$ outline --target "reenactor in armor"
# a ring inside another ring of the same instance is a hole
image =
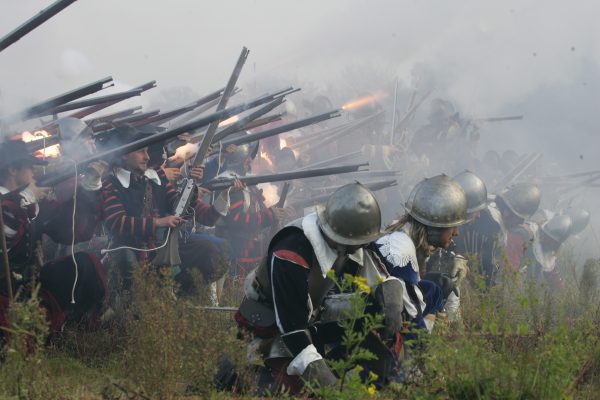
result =
[[[533,240],[525,255],[525,261],[527,264],[527,276],[539,283],[546,282],[550,284],[553,290],[559,290],[562,286],[562,280],[556,268],[557,257],[560,247],[569,237],[572,233],[572,219],[567,215],[557,215],[544,223],[540,226],[532,222],[528,224],[533,235]]]
[[[402,285],[399,279],[391,275],[373,251],[366,247],[380,236],[381,213],[374,195],[359,183],[344,185],[333,193],[324,206],[317,206],[317,211],[291,223],[278,232],[270,242],[266,256],[258,268],[246,277],[245,297],[236,316],[237,324],[252,335],[251,349],[255,349],[277,384],[285,387],[294,395],[302,389],[302,380],[313,380],[322,385],[334,385],[338,379],[323,360],[344,353],[340,340],[343,334],[338,322],[344,319],[352,293],[340,293],[332,278],[340,279],[345,274],[363,278],[368,286],[376,312],[384,315],[384,327],[378,335],[369,335],[365,345],[377,354],[378,360],[365,367],[379,374],[382,384],[388,379],[397,360],[401,348],[400,331],[402,324]]]
[[[462,188],[466,194],[467,202],[467,218],[469,222],[462,227],[460,237],[455,240],[448,249],[439,249],[435,251],[427,261],[427,272],[439,272],[447,274],[454,282],[458,287],[469,271],[467,260],[468,253],[465,243],[467,242],[466,238],[470,236],[470,225],[475,221],[480,218],[482,210],[486,209],[488,202],[488,198],[486,185],[477,175],[467,169],[453,178]],[[452,320],[460,316],[453,312],[457,310],[448,309],[448,319]],[[473,255],[480,256],[480,254],[470,254]]]
[[[577,235],[585,230],[588,225],[590,221],[590,214],[587,210],[580,208],[571,207],[566,210],[563,213],[571,218],[572,223],[571,228],[571,235]]]
[[[464,191],[458,183],[446,175],[439,175],[419,182],[412,191],[405,205],[406,213],[387,228],[388,234],[376,241],[372,247],[380,254],[390,274],[400,280],[403,290],[404,312],[407,320],[412,321],[418,328],[426,328],[429,332],[433,327],[437,313],[444,310],[444,306],[457,310],[459,301],[459,293],[453,280],[449,275],[438,272],[425,273],[426,260],[436,248],[447,249],[452,243],[454,237],[458,235],[458,227],[467,222],[467,199]]]
[[[216,228],[217,236],[224,238],[229,242],[233,250],[236,260],[231,271],[231,276],[244,278],[250,270],[254,268],[264,255],[265,243],[265,236],[272,227],[285,217],[285,210],[281,208],[267,207],[262,192],[254,186],[230,193],[231,204],[228,215],[218,221]],[[218,176],[227,178],[245,175],[250,172],[252,162],[258,153],[259,141],[237,146],[234,152],[224,154],[225,161],[224,165],[227,169]]]
[[[103,267],[96,256],[88,252],[77,252],[68,256],[45,262],[40,243],[44,234],[56,243],[67,246],[90,240],[100,219],[100,180],[106,166],[101,162],[92,163],[79,178],[75,188],[75,179],[59,184],[52,193],[49,188],[37,187],[34,176],[34,166],[48,163],[29,155],[26,144],[20,141],[8,141],[0,144],[0,189],[5,236],[7,242],[11,292],[20,294],[18,300],[30,295],[34,281],[40,283],[39,300],[45,309],[51,333],[59,332],[66,322],[79,322],[85,317],[93,324],[98,323],[106,291]],[[0,275],[0,326],[7,327],[6,315],[9,301],[9,284],[3,271]],[[0,267],[5,263],[0,258]]]
[[[479,272],[483,275],[487,285],[490,286],[496,283],[497,274],[502,265],[506,264],[511,271],[519,271],[522,257],[531,239],[531,233],[524,224],[538,209],[541,198],[540,190],[535,184],[521,183],[506,188],[495,197],[495,201],[491,202],[480,211],[480,216],[464,228],[462,237],[457,241],[456,252],[462,254],[476,254]]]

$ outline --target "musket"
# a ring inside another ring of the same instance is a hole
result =
[[[325,202],[335,190],[337,190],[341,185],[329,188],[329,193],[321,194],[317,196],[313,196],[307,199],[299,200],[290,204],[290,207],[297,209],[301,209]],[[384,181],[380,181],[369,183],[362,184],[366,187],[373,192],[381,190],[387,188],[392,187],[397,185],[397,180],[386,180]]]
[[[130,97],[125,97],[120,99],[109,101],[85,108],[74,113],[69,115],[69,117],[80,119],[116,104]],[[121,92],[121,94],[129,93],[133,93],[137,91],[144,92],[155,87],[156,87],[156,81],[154,80],[133,88],[127,91]]]
[[[172,139],[183,133],[191,132],[208,125],[212,122],[222,120],[250,109],[268,103],[274,99],[270,94],[247,102],[218,111],[175,128],[151,135],[119,147],[97,153],[80,160],[74,160],[73,166],[80,170],[88,164],[95,161],[110,159],[133,152],[142,148],[146,147]],[[53,186],[73,176],[72,168],[67,169],[67,170],[43,177],[42,179],[38,181],[38,186],[43,187]]]
[[[129,124],[134,125],[135,122],[144,121],[149,118],[156,116],[160,114],[160,109],[155,109],[143,113],[139,113],[107,122],[100,124],[92,125],[91,128],[94,132],[98,132],[108,130],[116,126],[125,124]]]
[[[280,121],[285,113],[280,113],[272,115],[261,118],[259,118],[255,120],[250,122],[241,128],[238,132],[241,131],[246,131],[251,130],[264,125],[267,125],[274,122]]]
[[[82,108],[86,107],[95,106],[110,102],[117,102],[137,96],[141,96],[142,90],[140,89],[134,89],[129,91],[112,94],[89,99],[71,102],[54,108],[50,110],[50,114],[57,114]]]
[[[329,159],[313,163],[303,167],[300,169],[307,169],[323,167],[342,162],[350,161],[355,160],[363,155],[361,150],[345,154]]]
[[[271,183],[291,180],[296,179],[312,178],[316,177],[356,172],[362,167],[370,165],[367,163],[361,163],[350,165],[324,168],[281,173],[253,176],[247,176],[231,178],[217,178],[202,184],[201,186],[211,191],[221,191],[233,186],[236,178],[247,186],[251,186],[263,183]]]
[[[244,117],[239,119],[239,120],[216,133],[213,139],[213,143],[219,142],[229,135],[239,131],[251,122],[264,115],[271,111],[283,103],[286,100],[282,97],[277,97],[273,102],[269,103],[261,108]]]
[[[112,85],[103,86],[113,80],[110,76],[54,97],[27,108],[4,119],[3,122],[12,122],[20,120],[24,120],[47,115],[51,115],[54,108],[80,98],[97,92]]]
[[[58,0],[40,12],[0,39],[0,52],[8,47],[42,24],[76,1],[77,0]]]
[[[356,123],[352,125],[328,135],[323,137],[318,137],[311,141],[304,142],[301,144],[294,143],[291,147],[295,149],[306,147],[318,147],[323,146],[337,140],[337,139],[350,133],[366,125],[381,114],[382,111],[376,113],[357,121]]]
[[[161,125],[171,120],[196,109],[204,105],[209,104],[218,100],[222,93],[224,89],[220,89],[214,92],[195,101],[187,105],[150,117],[143,121],[139,121],[133,124],[135,126],[141,126],[146,124],[150,124]]]
[[[91,126],[97,123],[101,122],[105,122],[126,117],[138,112],[142,109],[141,105],[109,114],[86,120],[84,120],[85,123]]]
[[[178,249],[178,229],[176,228],[170,231],[167,238],[168,246],[161,248],[154,258],[153,263],[157,265],[176,265],[181,262]],[[217,112],[225,109],[227,103],[234,90],[238,79],[249,53],[247,48],[243,47],[239,57],[216,108]],[[181,189],[181,194],[175,207],[174,216],[180,216],[187,212],[188,207],[192,197],[196,191],[196,183],[194,179],[189,176],[182,180]],[[209,125],[192,163],[192,167],[198,167],[203,164],[219,124],[221,120],[217,119],[209,123]]]
[[[497,117],[479,118],[474,118],[470,120],[475,123],[480,122],[495,122],[506,121],[521,120],[525,117],[522,115],[516,115],[514,116]]]
[[[287,124],[279,126],[260,132],[249,134],[242,137],[221,141],[222,146],[225,147],[232,144],[236,145],[240,145],[260,140],[286,132],[303,127],[317,123],[340,116],[339,110],[334,110],[329,112],[310,117]],[[215,150],[210,154],[217,154],[219,150]]]
[[[392,180],[362,181],[359,182],[371,190],[381,190],[381,189],[397,185],[397,181],[394,179]],[[337,190],[343,183],[337,183],[339,184],[329,186],[309,188],[315,192],[321,192],[319,193],[327,192],[331,192]]]

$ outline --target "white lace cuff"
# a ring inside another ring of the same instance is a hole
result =
[[[213,206],[217,212],[223,216],[227,216],[230,206],[230,200],[229,191],[227,190],[223,190],[216,198],[213,203]]]

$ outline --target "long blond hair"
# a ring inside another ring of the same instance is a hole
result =
[[[423,224],[413,218],[410,214],[407,213],[402,215],[399,219],[393,222],[388,226],[386,228],[386,232],[390,233],[401,230],[406,224],[410,224],[409,236],[414,244],[418,254],[420,253],[428,257],[431,253],[431,247],[427,239],[427,227]]]

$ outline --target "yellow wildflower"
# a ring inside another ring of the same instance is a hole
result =
[[[376,389],[375,385],[371,384],[366,388],[366,390],[369,395],[374,396],[376,393]]]
[[[359,276],[355,276],[353,279],[353,283],[357,286],[360,291],[369,294],[371,290],[367,283],[367,279],[364,277]]]
[[[374,380],[373,381],[378,379],[378,375],[375,373],[371,371],[370,370],[369,375],[370,380]]]

